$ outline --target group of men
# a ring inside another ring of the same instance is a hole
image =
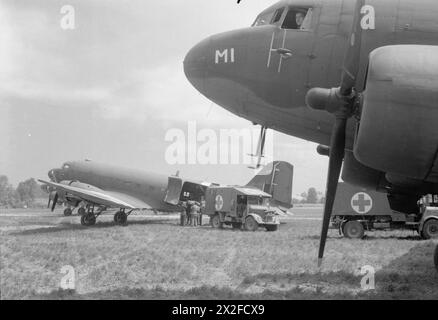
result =
[[[183,210],[181,212],[180,218],[180,222],[181,226],[187,226],[185,225],[196,227],[194,226],[202,225],[202,210],[201,206],[203,205],[198,202],[194,201],[187,201],[182,203]]]

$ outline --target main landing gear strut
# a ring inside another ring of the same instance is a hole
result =
[[[121,209],[121,210],[115,213],[114,218],[114,222],[119,225],[126,225],[127,223],[128,216],[132,213],[133,210],[132,210],[127,213],[126,213],[125,209]]]
[[[96,224],[96,222],[97,218],[101,215],[104,210],[103,208],[98,208],[97,212],[95,212],[95,208],[94,205],[88,205],[86,209],[86,213],[81,216],[81,224],[84,226],[92,226]]]

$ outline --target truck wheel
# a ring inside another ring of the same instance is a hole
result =
[[[432,219],[430,220],[428,220],[424,225],[421,233],[423,238],[426,239],[433,239],[438,238],[438,220]]]
[[[71,216],[72,214],[72,209],[71,208],[67,208],[65,209],[64,210],[64,216]]]
[[[360,239],[364,237],[364,228],[362,224],[360,222],[356,221],[349,221],[344,225],[343,232],[345,237],[353,239]]]
[[[266,225],[265,227],[268,232],[273,232],[278,230],[278,225]]]
[[[232,222],[232,228],[235,229],[241,229],[242,225],[242,223],[236,222]]]
[[[95,224],[96,222],[96,218],[94,214],[90,213],[82,216],[81,217],[81,224],[84,226],[91,226]]]
[[[223,227],[223,224],[220,220],[220,218],[219,214],[215,214],[210,220],[210,223],[213,228],[219,229]]]
[[[250,216],[246,218],[245,223],[245,230],[250,231],[256,231],[258,228],[259,227],[257,221],[251,216]]]

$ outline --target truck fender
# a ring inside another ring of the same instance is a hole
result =
[[[419,229],[420,233],[423,229],[425,223],[430,220],[435,219],[433,220],[438,220],[438,216],[434,215],[429,215],[431,216],[427,216],[424,220],[423,218],[420,223]]]
[[[247,215],[247,217],[251,216],[252,217],[255,219],[258,224],[264,224],[263,220],[262,219],[259,215],[252,213],[251,213]]]

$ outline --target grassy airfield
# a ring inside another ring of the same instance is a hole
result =
[[[438,299],[438,274],[433,265],[433,252],[436,243],[432,241],[421,241],[417,235],[409,231],[374,232],[369,234],[365,240],[343,240],[335,229],[330,231],[325,260],[321,271],[315,266],[321,221],[321,209],[302,208],[294,210],[294,215],[284,219],[279,232],[269,233],[262,230],[252,233],[230,230],[213,230],[208,225],[195,228],[178,226],[178,216],[132,215],[126,227],[114,226],[111,214],[99,218],[97,225],[91,228],[82,227],[77,216],[63,217],[61,209],[52,213],[42,210],[0,210],[0,287],[2,299],[218,299],[330,299],[334,298],[351,299]],[[376,269],[375,290],[363,291],[360,284],[362,277],[359,269],[368,264]],[[60,283],[63,276],[60,269],[67,264],[75,268],[76,290],[65,291],[60,289]]]

